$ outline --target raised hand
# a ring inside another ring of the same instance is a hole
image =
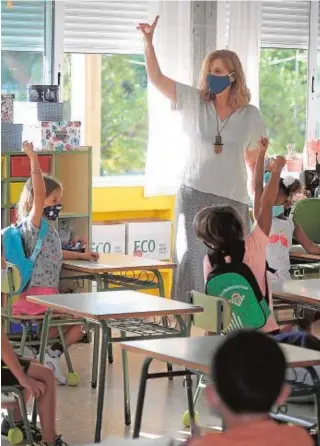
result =
[[[139,25],[135,28],[138,30],[142,33],[146,42],[147,43],[151,44],[153,39],[154,32],[158,22],[159,18],[157,15],[153,23],[150,25],[146,23],[139,23]]]
[[[262,137],[259,141],[258,147],[259,149],[259,154],[264,155],[267,151],[269,143],[269,141],[267,137]]]
[[[282,171],[286,163],[286,159],[282,156],[277,156],[277,157],[273,159],[272,163],[272,167],[271,169],[273,172],[278,171]]]
[[[28,141],[24,141],[23,144],[23,150],[26,154],[26,155],[30,157],[31,156],[35,153],[34,152],[33,143]]]

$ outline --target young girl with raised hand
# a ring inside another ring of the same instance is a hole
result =
[[[237,213],[230,206],[212,207],[206,208],[199,212],[195,218],[194,224],[197,235],[211,251],[210,257],[211,261],[207,255],[204,259],[204,275],[206,281],[209,274],[215,266],[224,262],[229,263],[231,260],[245,263],[251,270],[257,281],[263,295],[266,295],[266,248],[269,242],[269,236],[272,220],[272,208],[274,203],[274,199],[278,190],[281,172],[285,164],[285,159],[282,157],[278,157],[273,161],[271,178],[261,195],[261,205],[255,212],[257,216],[256,225],[250,234],[244,238],[243,223]],[[261,183],[257,179],[263,178],[264,158],[268,145],[268,140],[264,137],[259,144],[259,156],[256,164],[255,177],[255,188]],[[268,332],[278,332],[278,327],[272,312],[262,330]],[[269,291],[269,304],[272,311],[272,295]],[[212,262],[215,257],[216,261]]]
[[[58,290],[62,261],[78,259],[85,260],[94,260],[98,259],[98,254],[90,252],[80,253],[62,251],[60,238],[54,223],[58,218],[62,207],[61,203],[63,192],[62,185],[52,177],[42,174],[37,155],[34,151],[32,143],[24,142],[23,149],[30,160],[31,168],[31,176],[26,183],[22,192],[18,206],[18,222],[21,226],[22,237],[26,256],[30,257],[35,247],[42,218],[46,219],[49,224],[47,233],[43,241],[42,247],[34,265],[32,276],[27,288],[13,305],[13,314],[41,315],[45,313],[46,307],[26,301],[26,295],[39,295],[58,294]],[[66,379],[61,370],[59,358],[63,352],[61,343],[56,343],[47,349],[45,360],[45,365],[51,368],[55,373],[57,381],[62,384],[66,384]],[[74,325],[65,330],[65,340],[68,347],[79,341],[84,335],[81,325]],[[52,328],[49,334],[50,338],[58,336],[57,328]]]
[[[320,247],[309,239],[299,224],[295,223],[292,218],[286,216],[284,211],[286,207],[291,207],[294,198],[302,189],[300,181],[290,176],[288,176],[280,179],[279,186],[279,190],[274,202],[272,224],[270,232],[269,243],[267,247],[267,259],[269,266],[275,271],[269,275],[272,280],[290,280],[290,253],[293,237],[300,243],[308,253],[320,255]]]

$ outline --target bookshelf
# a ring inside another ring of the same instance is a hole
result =
[[[38,152],[39,161],[43,172],[52,175],[62,182],[63,190],[63,198],[62,202],[63,208],[57,223],[58,231],[66,237],[69,231],[71,240],[86,240],[87,246],[91,246],[92,206],[92,152],[90,147],[82,147],[76,150],[64,151]],[[22,152],[1,153],[1,228],[6,227],[16,222],[16,207],[23,187],[30,175],[30,167],[28,157]],[[89,290],[87,285],[78,281],[64,280],[60,284],[62,292],[67,289],[80,292]]]

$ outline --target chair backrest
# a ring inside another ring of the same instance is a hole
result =
[[[316,243],[320,243],[320,199],[311,198],[299,201],[294,205],[291,213],[291,217],[295,223],[299,224],[307,236],[312,242]]]
[[[200,313],[196,313],[193,317],[193,321],[195,326],[200,328],[204,330],[219,334],[226,331],[230,323],[231,319],[231,309],[229,304],[224,298],[203,294],[196,291],[191,291],[189,294],[191,303],[198,306],[202,307],[204,311]]]

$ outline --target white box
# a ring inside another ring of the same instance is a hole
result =
[[[141,257],[149,258],[157,260],[170,260],[171,256],[171,239],[172,223],[168,220],[163,222],[154,222],[132,223],[128,223],[126,229],[126,254],[135,255]]]
[[[105,224],[103,225],[92,225],[92,251],[102,254],[114,253],[125,254],[125,240],[126,228],[125,224],[119,224],[111,225]]]

